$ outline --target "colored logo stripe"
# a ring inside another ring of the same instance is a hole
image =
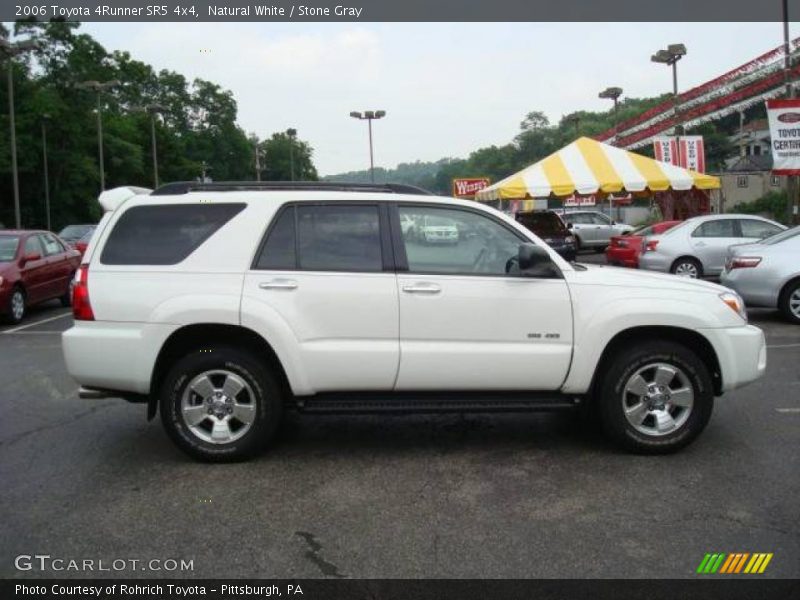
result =
[[[728,554],[724,553],[706,553],[696,571],[699,574],[736,574],[740,573],[751,574],[757,574],[764,573],[767,566],[773,557],[773,553],[732,553]]]

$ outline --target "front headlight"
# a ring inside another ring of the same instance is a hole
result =
[[[748,320],[744,301],[737,293],[730,291],[729,292],[725,292],[719,295],[720,299],[733,310],[746,322]]]

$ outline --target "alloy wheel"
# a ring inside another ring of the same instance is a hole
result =
[[[630,376],[625,385],[622,395],[623,411],[628,422],[637,432],[650,436],[663,436],[674,432],[684,425],[691,414],[694,403],[694,391],[688,376],[680,367],[664,362],[653,362],[640,368]]]
[[[788,303],[790,311],[796,318],[800,319],[800,287],[799,287],[790,295]]]
[[[699,275],[697,266],[691,262],[680,262],[676,267],[674,273],[677,275],[692,278],[698,278],[698,274]]]
[[[256,415],[256,398],[252,388],[240,375],[224,369],[204,371],[193,378],[186,387],[181,398],[181,415],[188,429],[199,439],[212,444],[225,444],[233,442],[245,435],[253,425]]]
[[[19,321],[23,318],[25,310],[25,300],[24,295],[21,291],[17,290],[12,294],[11,303],[11,310],[12,316],[15,321]]]

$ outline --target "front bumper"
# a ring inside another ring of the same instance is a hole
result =
[[[661,255],[656,252],[645,252],[638,258],[638,264],[640,269],[662,272],[670,272],[671,261],[668,257]]]
[[[716,352],[720,365],[722,380],[722,391],[729,391],[746,385],[762,377],[766,371],[767,357],[767,349],[763,331],[757,327],[750,325],[740,327],[705,329],[701,329],[697,331],[710,340]]]

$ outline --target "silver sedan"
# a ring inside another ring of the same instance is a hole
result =
[[[721,277],[721,283],[739,293],[747,305],[772,308],[779,308],[789,321],[800,324],[800,226],[753,244],[731,246],[725,268]]]
[[[785,226],[765,218],[753,215],[737,214],[718,214],[691,218],[664,233],[655,243],[646,243],[639,261],[639,268],[670,273],[695,278],[706,276],[717,276],[723,271],[729,247],[736,244],[755,242],[785,230]]]

